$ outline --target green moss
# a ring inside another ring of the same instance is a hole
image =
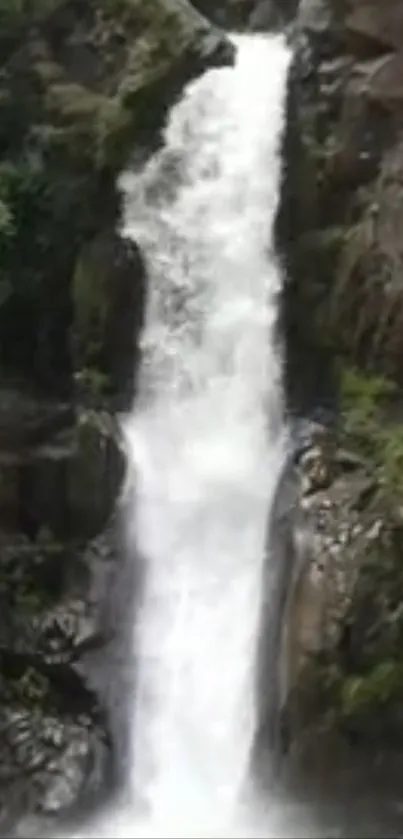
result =
[[[101,169],[107,167],[117,171],[123,167],[127,159],[128,151],[132,148],[135,129],[135,116],[132,110],[126,108],[119,97],[104,102],[98,116],[96,143],[95,153],[97,166]]]
[[[403,424],[399,419],[399,392],[395,384],[385,377],[367,374],[344,363],[340,370],[340,398],[342,413],[341,443],[364,456],[368,471],[373,477],[376,489],[360,513],[360,523],[363,529],[363,542],[357,544],[359,571],[348,607],[340,623],[337,648],[323,650],[320,655],[312,657],[311,670],[305,674],[317,704],[311,714],[352,741],[367,744],[382,743],[387,738],[398,743],[402,724],[403,690],[403,584],[402,519],[400,514],[403,497]]]
[[[382,376],[376,375],[369,375],[362,372],[357,368],[345,366],[341,371],[341,394],[342,406],[347,410],[358,408],[370,416],[379,411],[383,400],[396,392],[396,384]]]
[[[388,416],[388,405],[398,395],[395,383],[385,377],[365,374],[353,367],[342,367],[340,379],[340,396],[343,419],[343,433],[348,443],[364,455],[375,470],[381,486],[390,494],[403,495],[403,423],[390,420]]]
[[[108,270],[103,270],[97,250],[97,244],[91,244],[85,247],[78,261],[73,279],[73,298],[75,313],[74,322],[77,365],[80,370],[96,369],[102,347],[108,310]]]
[[[403,696],[403,662],[392,660],[386,660],[378,663],[367,674],[358,676],[351,676],[347,678],[342,687],[341,694],[341,711],[343,716],[353,716],[364,711],[372,711]]]
[[[340,401],[343,418],[343,430],[349,441],[365,455],[378,462],[381,457],[380,445],[381,419],[381,406],[384,399],[393,392],[393,385],[382,377],[366,375],[354,367],[342,366],[340,373]]]
[[[32,667],[28,667],[23,674],[17,684],[16,687],[19,694],[29,705],[43,702],[43,698],[48,688],[48,683],[45,677],[37,670]]]
[[[90,539],[102,530],[114,506],[123,473],[124,464],[117,444],[115,424],[110,414],[90,408],[81,408],[78,414],[75,432],[75,456],[68,475],[68,497],[76,532],[80,538]]]
[[[92,121],[96,120],[105,98],[101,95],[97,94],[78,84],[70,82],[51,85],[47,92],[47,105],[51,111],[54,111],[59,118],[67,122],[73,121],[74,123],[88,120]]]
[[[110,392],[111,386],[110,377],[99,369],[87,367],[77,372],[75,376],[78,392],[84,401],[90,400],[95,402],[102,401],[102,397],[107,396]]]

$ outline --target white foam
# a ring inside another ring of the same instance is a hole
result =
[[[187,88],[180,103],[171,111],[163,147],[140,174],[127,173],[121,182],[125,195],[124,233],[139,243],[145,255],[149,280],[149,294],[139,392],[124,428],[128,453],[128,483],[135,486],[134,505],[129,511],[128,532],[146,562],[146,590],[138,611],[133,637],[137,674],[133,708],[131,778],[132,805],[118,808],[93,829],[98,836],[183,837],[258,836],[246,792],[256,725],[255,677],[257,640],[262,600],[261,586],[270,507],[284,456],[281,367],[274,337],[281,277],[273,252],[273,226],[279,197],[280,153],[289,54],[282,37],[244,36],[237,38],[237,65],[210,71]],[[142,800],[148,816],[137,822],[135,801]],[[261,836],[280,835],[265,823]]]

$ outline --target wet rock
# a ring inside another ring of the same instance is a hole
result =
[[[219,4],[213,0],[194,0],[193,5],[197,8],[210,19],[226,29],[236,28],[244,28],[247,22],[248,16],[251,12],[256,4],[256,0],[223,0]]]
[[[249,17],[248,24],[250,29],[257,32],[261,31],[268,32],[283,30],[290,22],[294,20],[298,6],[298,0],[267,0],[261,0],[254,4],[254,8]]]
[[[84,395],[95,398],[103,393],[114,396],[118,408],[127,407],[133,391],[134,381],[133,372],[136,368],[139,331],[142,325],[145,299],[145,268],[139,251],[134,243],[110,231],[105,231],[84,247],[77,264],[73,282],[74,310],[73,337],[77,386]]]
[[[299,467],[302,475],[301,490],[304,497],[316,492],[329,486],[332,482],[335,472],[335,460],[334,453],[335,445],[334,434],[332,430],[325,427],[318,427],[313,434],[312,444],[302,455],[299,462]]]
[[[359,53],[364,49],[375,49],[385,51],[403,50],[403,12],[399,0],[391,0],[386,4],[377,3],[376,0],[351,0],[345,19],[345,26],[349,44]]]
[[[13,440],[13,450],[8,447],[8,438],[4,436],[4,449],[0,444],[0,526],[9,531],[21,531],[32,537],[44,526],[60,538],[91,538],[102,529],[113,510],[124,473],[124,462],[116,423],[109,411],[81,407],[74,412],[71,406],[47,405],[42,410],[41,401],[33,399],[28,403],[37,422],[29,422],[25,430],[25,418],[15,417],[19,424]],[[46,422],[41,422],[44,410]],[[13,413],[8,417],[11,425]],[[25,406],[24,396],[20,399]]]
[[[330,6],[325,0],[301,0],[298,11],[298,23],[301,28],[319,34],[325,33],[330,27],[332,23],[332,16]]]
[[[83,538],[91,539],[104,528],[114,508],[122,482],[125,468],[123,453],[115,421],[108,412],[91,411],[84,409],[78,416],[74,432],[75,450],[67,476],[67,505],[75,533]]]
[[[279,30],[294,19],[298,4],[298,0],[221,0],[220,4],[212,0],[194,0],[193,4],[212,20],[227,29],[235,29],[259,32],[267,32]]]
[[[58,432],[70,425],[74,415],[73,407],[70,402],[62,403],[55,400],[38,399],[34,396],[15,388],[2,388],[0,395],[0,450],[9,453],[39,445]]]
[[[304,526],[305,564],[301,569],[293,594],[293,604],[290,608],[289,647],[288,656],[290,663],[290,684],[299,679],[301,670],[309,656],[328,648],[335,648],[355,590],[355,586],[371,535],[373,524],[371,519],[366,523],[356,501],[366,489],[371,488],[371,479],[362,471],[352,474],[340,474],[334,458],[332,462],[323,460],[321,451],[315,446],[300,466],[301,480],[301,507],[304,515],[300,526]]]
[[[403,671],[401,660],[401,642],[403,630],[401,556],[401,529],[395,503],[385,487],[385,471],[341,445],[335,432],[330,447],[327,429],[298,462],[300,495],[295,545],[301,556],[296,562],[283,646],[287,666],[282,716],[284,746],[288,755],[284,773],[300,788],[319,784],[325,795],[340,794],[349,766],[349,783],[359,789],[364,765],[366,776],[361,788],[383,774],[380,766],[402,765],[403,744],[400,736]],[[326,481],[322,481],[323,457],[320,439],[325,439],[328,464]],[[392,777],[389,790],[392,797],[397,793]]]
[[[0,651],[1,673],[0,681],[2,745],[0,783],[0,828],[25,816],[55,816],[95,801],[108,782],[113,759],[108,711],[101,694],[92,687],[86,661],[89,651],[96,650],[106,666],[106,647],[114,630],[105,610],[111,586],[119,569],[113,528],[98,538],[80,555],[72,544],[66,557],[66,548],[46,538],[39,544],[19,537],[10,542],[3,538],[0,555]]]
[[[403,51],[401,54],[389,56],[377,61],[375,65],[368,73],[365,89],[369,98],[374,102],[378,103],[382,106],[388,108],[400,107],[403,97],[403,85],[402,81],[403,61]]]
[[[381,413],[376,411],[368,381],[395,383],[397,406],[401,400],[402,315],[401,190],[402,179],[401,60],[403,52],[402,9],[400,2],[301,0],[293,41],[295,50],[289,85],[283,187],[277,231],[286,274],[283,313],[287,343],[286,376],[289,408],[310,427],[311,418],[333,409],[333,421],[324,421],[330,434],[329,455],[311,432],[298,441],[295,461],[300,475],[296,546],[299,551],[284,648],[289,665],[284,706],[284,747],[300,783],[310,783],[316,799],[343,787],[351,789],[354,809],[360,780],[361,788],[400,794],[394,779],[401,776],[403,748],[401,733],[402,662],[401,583],[401,415],[385,398]],[[363,390],[350,415],[343,402],[343,368],[351,364],[362,378]],[[354,433],[346,431],[351,419]]]
[[[102,730],[95,725],[88,716],[83,715],[77,721],[70,717],[63,719],[54,711],[35,708],[34,701],[29,709],[16,705],[12,708],[1,710],[2,747],[2,767],[0,775],[2,794],[0,800],[0,822],[21,816],[27,812],[37,815],[50,815],[67,809],[84,794],[91,774],[90,768],[102,752],[105,761],[107,746]]]

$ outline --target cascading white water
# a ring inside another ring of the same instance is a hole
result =
[[[124,427],[128,452],[128,482],[135,486],[133,508],[130,512],[129,535],[145,564],[145,592],[137,611],[133,642],[136,671],[136,694],[133,700],[132,760],[132,800],[141,801],[143,817],[139,835],[162,837],[228,835],[237,831],[238,808],[245,796],[257,718],[256,675],[257,642],[262,604],[262,580],[270,507],[285,452],[282,414],[281,369],[275,338],[280,277],[273,251],[272,230],[278,202],[280,170],[279,150],[284,118],[288,50],[282,37],[238,36],[236,66],[211,70],[187,87],[181,101],[172,110],[165,133],[165,144],[140,174],[127,173],[121,181],[125,196],[124,232],[140,244],[147,262],[149,295],[138,396]],[[110,821],[112,835],[133,835],[135,812]]]

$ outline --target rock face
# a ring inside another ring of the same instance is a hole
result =
[[[296,30],[296,52],[290,88],[285,195],[280,223],[280,238],[285,246],[290,274],[295,279],[289,291],[289,327],[300,334],[301,344],[318,345],[326,352],[346,353],[350,359],[369,370],[381,372],[394,378],[401,376],[401,306],[402,300],[400,230],[402,217],[400,196],[402,127],[401,116],[402,9],[399,3],[351,2],[336,5],[324,0],[303,0]],[[310,307],[312,317],[305,327],[292,314],[301,307]]]
[[[2,59],[0,86],[0,354],[2,381],[0,395],[0,703],[1,709],[0,834],[10,836],[20,818],[35,831],[30,817],[55,817],[93,806],[96,798],[112,792],[124,751],[124,694],[119,676],[125,656],[127,609],[132,607],[135,586],[133,557],[128,568],[117,532],[124,532],[114,513],[125,470],[116,411],[126,410],[132,398],[146,291],[145,267],[138,247],[119,233],[121,211],[117,177],[131,159],[140,163],[156,146],[167,109],[187,81],[208,66],[231,62],[234,50],[221,31],[206,20],[187,0],[43,0],[34,4],[2,3],[0,10],[0,48]]]
[[[244,31],[275,31],[283,28],[294,18],[299,0],[222,0],[218,3],[213,0],[194,0],[194,5],[198,7],[202,12],[219,25],[229,30],[233,29]]]
[[[286,698],[283,710],[283,732],[287,758],[287,774],[297,786],[314,787],[316,797],[319,783],[323,796],[361,794],[394,798],[400,794],[394,778],[400,774],[403,756],[401,729],[402,664],[401,653],[402,632],[401,607],[401,515],[385,492],[385,484],[370,463],[342,445],[334,447],[331,456],[320,444],[312,447],[300,463],[303,520],[306,560],[295,581],[291,600],[283,653],[288,664]]]
[[[110,230],[102,231],[83,247],[77,262],[73,278],[72,290],[75,313],[72,332],[72,349],[78,390],[105,392],[113,396],[116,407],[124,407],[130,404],[135,380],[134,374],[137,364],[137,339],[142,325],[145,302],[145,280],[142,258],[135,244]]]
[[[116,535],[112,526],[103,545],[96,540],[91,551],[86,544],[107,527],[121,486],[124,464],[114,419],[106,410],[48,402],[9,390],[1,392],[0,493],[0,598],[1,722],[0,833],[7,836],[16,820],[28,813],[50,817],[91,801],[112,781],[113,746],[107,697],[89,687],[90,670],[84,660],[92,646],[101,651],[105,669],[109,660],[105,640],[114,627],[103,618],[112,581],[119,574],[122,560],[114,547]]]
[[[124,465],[116,423],[109,411],[87,407],[36,399],[16,390],[2,390],[1,394],[0,417],[2,432],[0,439],[0,530],[5,533],[21,533],[34,539],[44,526],[58,539],[75,538],[92,538],[106,525],[121,483]]]
[[[401,7],[397,0],[393,0],[383,8],[373,0],[353,0],[349,6],[345,20],[347,38],[355,48],[365,47],[366,41],[370,42],[367,47],[371,50],[375,48],[380,52],[401,51],[403,42],[403,16]]]
[[[288,345],[287,385],[290,408],[294,415],[318,419],[324,430],[324,438],[313,442],[300,460],[300,491],[306,560],[295,584],[290,612],[286,650],[289,663],[287,696],[284,713],[285,738],[291,766],[328,790],[342,779],[354,789],[359,776],[365,785],[371,775],[375,791],[388,786],[396,793],[393,775],[400,775],[403,752],[400,715],[402,692],[401,622],[400,617],[401,590],[402,428],[402,253],[403,207],[401,201],[403,131],[402,110],[403,6],[396,0],[384,4],[369,0],[346,0],[341,4],[324,0],[302,0],[293,32],[295,55],[290,78],[283,195],[277,231],[287,278],[283,314]]]
[[[8,824],[28,810],[50,814],[61,808],[68,808],[91,782],[89,767],[99,759],[105,764],[110,746],[106,737],[104,713],[79,673],[74,670],[81,633],[94,633],[89,605],[84,596],[84,587],[73,583],[75,559],[56,543],[33,544],[15,537],[2,543],[1,596],[2,613],[1,626],[1,688],[2,700],[1,723],[2,727],[1,818],[2,835]]]

